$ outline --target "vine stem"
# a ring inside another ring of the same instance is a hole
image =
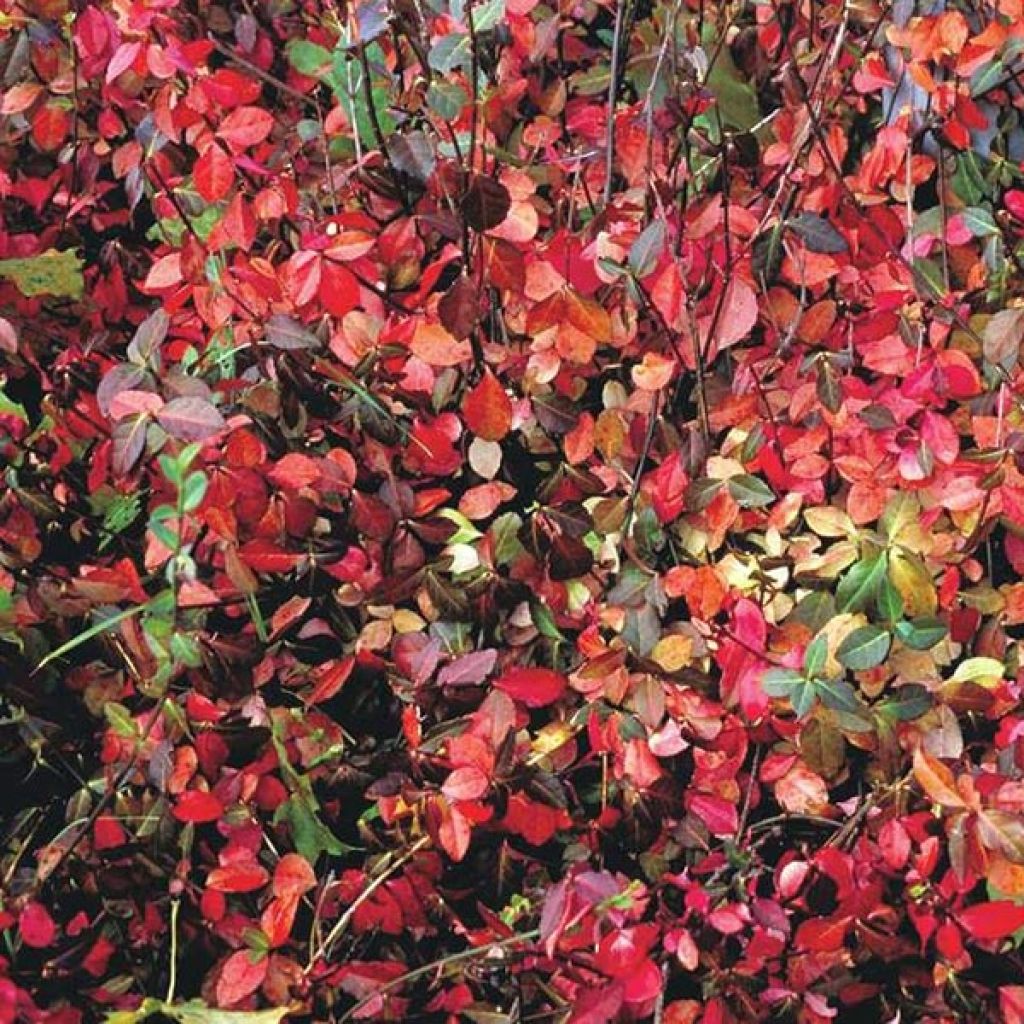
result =
[[[177,977],[178,931],[178,918],[180,907],[180,900],[176,897],[171,900],[170,926],[170,955],[168,988],[165,1001],[168,1007],[172,1005],[175,997]]]

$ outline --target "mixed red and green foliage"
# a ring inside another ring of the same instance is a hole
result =
[[[1024,2],[1016,0],[4,0],[0,5],[0,756],[0,1024],[276,1023],[288,1019],[671,1024],[1024,1021],[1024,582]]]

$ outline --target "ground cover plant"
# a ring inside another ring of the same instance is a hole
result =
[[[0,33],[0,1024],[276,1024],[283,1019],[673,1024],[1024,1021],[1024,721],[1019,641],[1024,620],[1024,4],[1017,0],[106,0],[2,0]]]

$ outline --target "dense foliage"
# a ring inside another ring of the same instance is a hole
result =
[[[1021,0],[4,0],[0,5],[0,758],[0,1024],[173,1021],[183,1024],[277,1024],[282,1018],[497,1022],[1024,1021],[1024,718],[1019,638],[1024,620],[1024,7]]]

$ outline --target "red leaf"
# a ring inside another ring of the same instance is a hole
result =
[[[606,1024],[615,1019],[623,1002],[623,988],[621,982],[613,982],[612,984],[597,988],[592,987],[582,988],[573,1002],[572,1012],[566,1024]]]
[[[321,471],[315,460],[300,453],[291,453],[282,458],[267,475],[274,484],[282,489],[298,491],[305,487],[315,486],[321,479]]]
[[[1024,985],[1006,985],[999,988],[1000,1011],[1003,1024],[1024,1024]]]
[[[205,823],[218,820],[224,811],[224,804],[212,793],[199,790],[189,790],[182,794],[173,810],[174,815],[179,821],[193,823]]]
[[[297,565],[302,555],[286,551],[271,541],[260,538],[255,538],[242,546],[239,551],[239,555],[246,566],[257,572],[288,572]]]
[[[220,892],[241,893],[253,891],[262,888],[269,879],[269,875],[265,868],[254,862],[242,864],[234,864],[212,870],[207,879],[207,887]]]
[[[264,910],[260,919],[260,926],[266,937],[271,948],[278,948],[288,941],[297,911],[300,897],[293,893],[283,897],[275,897]]]
[[[337,317],[341,317],[359,305],[360,292],[358,281],[346,267],[325,259],[321,266],[321,275],[319,287],[319,296],[327,310]]]
[[[283,898],[289,896],[300,896],[316,886],[316,878],[313,870],[308,861],[297,853],[290,853],[283,856],[274,870],[273,889],[275,896]]]
[[[442,787],[442,791],[449,800],[476,800],[486,793],[490,783],[488,776],[479,767],[468,765],[456,769],[448,777]]]
[[[235,170],[230,158],[217,144],[209,146],[202,156],[197,160],[193,170],[193,178],[197,191],[208,202],[216,202],[224,198],[232,188],[235,180]]]
[[[472,824],[469,818],[461,812],[458,806],[451,804],[439,797],[433,806],[440,815],[437,832],[438,840],[445,851],[453,861],[459,862],[466,856],[471,840]]]
[[[738,828],[738,815],[736,805],[724,798],[707,794],[693,793],[686,796],[686,807],[706,825],[713,835],[725,837],[735,835]]]
[[[846,915],[833,919],[814,918],[803,922],[798,929],[794,941],[796,948],[819,952],[833,951],[842,947],[853,919]]]
[[[495,376],[488,369],[478,384],[466,394],[463,403],[463,411],[467,426],[476,435],[488,441],[500,441],[507,435],[512,426],[513,408],[511,400]]]
[[[602,939],[595,957],[595,967],[609,977],[620,978],[635,970],[645,958],[658,937],[658,928],[650,923],[638,926],[622,928],[611,931]]]
[[[542,707],[556,702],[567,690],[567,679],[549,668],[511,668],[495,681],[494,685],[514,699],[530,707]]]
[[[144,291],[157,291],[171,287],[178,284],[182,281],[181,252],[171,252],[158,259],[150,269],[143,286]]]
[[[240,151],[258,144],[267,138],[274,124],[273,116],[268,112],[255,106],[241,106],[230,112],[220,126],[217,135],[235,150]]]
[[[1024,926],[1024,906],[1008,901],[994,901],[973,906],[961,911],[957,916],[959,923],[972,938],[983,940],[995,940],[1007,937]]]
[[[51,152],[59,148],[67,137],[72,121],[70,111],[62,105],[51,103],[42,107],[32,119],[32,137],[41,150]]]
[[[52,944],[56,935],[56,925],[45,907],[40,903],[33,901],[26,904],[21,911],[18,921],[19,931],[23,941],[28,946],[34,948],[45,948]]]
[[[224,1008],[238,1003],[257,990],[266,976],[268,968],[268,959],[264,954],[254,961],[252,952],[248,950],[239,950],[232,954],[221,966],[215,990],[217,1003]]]

